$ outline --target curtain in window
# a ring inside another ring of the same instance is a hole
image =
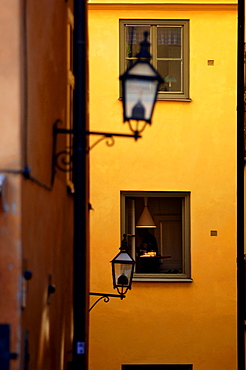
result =
[[[157,39],[158,45],[181,45],[181,28],[169,27],[158,27],[158,34]]]
[[[127,26],[126,29],[126,43],[128,44],[135,45],[135,44],[139,45],[143,40],[143,35],[144,31],[148,31],[149,33],[149,26],[144,26],[140,25],[142,26]]]

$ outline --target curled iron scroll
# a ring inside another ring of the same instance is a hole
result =
[[[106,145],[109,147],[113,146],[115,144],[115,140],[113,136],[109,135],[105,135],[103,136],[97,140],[89,147],[88,151],[92,150],[95,146],[104,140],[106,140]]]
[[[55,157],[56,159],[55,163],[55,167],[64,172],[68,172],[72,171],[72,167],[73,159],[71,152],[71,148],[67,148],[66,150],[58,152]]]
[[[108,303],[110,299],[108,295],[102,295],[101,297],[96,300],[90,308],[89,311],[91,311],[98,302],[103,299],[105,303]]]

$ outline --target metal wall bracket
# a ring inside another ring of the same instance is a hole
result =
[[[91,311],[97,303],[103,299],[105,303],[108,303],[111,297],[112,298],[120,298],[121,300],[126,297],[125,294],[114,294],[100,293],[96,293],[90,292],[89,294],[93,296],[97,296],[99,297],[93,304],[90,308],[89,311]]]
[[[55,172],[55,168],[56,168],[64,172],[68,172],[72,171],[73,165],[72,167],[73,159],[72,148],[68,147],[61,151],[57,152],[57,138],[58,134],[72,135],[76,136],[77,135],[83,135],[88,136],[92,135],[97,136],[101,136],[101,138],[96,141],[91,147],[87,148],[87,152],[92,149],[103,140],[111,139],[111,142],[107,141],[106,144],[111,147],[114,143],[114,137],[134,138],[132,139],[137,140],[142,137],[140,136],[138,131],[131,131],[134,133],[132,134],[110,133],[106,132],[89,131],[79,132],[72,129],[68,129],[59,127],[62,123],[61,119],[57,119],[53,125],[53,153],[52,172],[54,177]]]

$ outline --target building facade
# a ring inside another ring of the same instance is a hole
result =
[[[163,77],[151,125],[147,125],[140,140],[122,138],[108,139],[97,146],[95,136],[90,136],[90,292],[113,293],[110,262],[115,255],[123,236],[127,234],[129,251],[136,261],[132,289],[123,300],[113,298],[106,304],[101,302],[90,311],[89,340],[89,370],[138,370],[233,370],[237,368],[236,194],[236,67],[237,45],[237,3],[233,0],[198,1],[128,0],[88,0],[89,29],[90,129],[94,131],[129,133],[126,123],[123,127],[122,94],[119,77],[135,60],[144,32],[148,32],[153,65]],[[0,368],[15,370],[71,369],[73,345],[73,231],[74,223],[73,178],[70,172],[59,171],[55,153],[65,152],[65,170],[69,169],[67,150],[72,144],[71,136],[54,134],[54,126],[71,129],[73,119],[73,91],[76,83],[73,73],[73,1],[3,0],[1,15],[1,82],[0,209],[0,333],[1,337]],[[142,213],[146,208],[154,223],[148,227],[139,227]]]
[[[42,1],[44,2],[11,0],[2,2],[1,21],[1,33],[2,37],[1,50],[1,129],[0,162],[1,184],[0,237],[1,241],[0,254],[0,308],[1,352],[0,365],[1,369],[17,370],[22,369],[65,369],[72,358],[72,342],[73,330],[72,301],[73,281],[72,277],[73,245],[73,199],[66,173],[53,168],[54,152],[64,150],[66,143],[65,137],[57,137],[56,149],[54,145],[53,124],[58,120],[61,127],[66,127],[69,114],[67,93],[68,87],[68,52],[69,28],[72,24],[71,20],[72,2]]]
[[[128,132],[127,124],[122,127],[122,112],[121,91],[118,76],[133,63],[144,31],[148,31],[151,44],[152,63],[164,79],[158,94],[152,125],[147,127],[138,141],[118,138],[110,148],[102,143],[91,150],[91,266],[91,291],[112,292],[110,261],[115,255],[115,248],[120,245],[123,234],[127,234],[130,251],[136,262],[132,288],[123,301],[111,299],[108,304],[97,305],[90,313],[90,369],[146,370],[150,369],[173,370],[237,369],[236,224],[236,112],[237,4],[233,1],[131,1],[90,0],[89,8],[90,128],[95,131]],[[138,228],[138,221],[146,205],[156,227],[145,229]]]

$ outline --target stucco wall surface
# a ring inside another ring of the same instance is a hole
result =
[[[31,180],[23,179],[22,186],[23,224],[22,229],[23,251],[23,265],[33,272],[33,278],[27,282],[26,306],[23,310],[22,317],[22,332],[23,340],[28,335],[29,365],[30,369],[40,370],[45,369],[62,369],[67,367],[67,362],[71,360],[72,352],[72,283],[73,237],[73,198],[68,193],[66,183],[66,174],[56,169],[54,181],[52,184],[53,125],[58,118],[61,122],[60,127],[65,127],[66,117],[67,67],[66,63],[67,53],[66,49],[67,27],[67,9],[71,2],[43,1],[44,2],[27,1],[25,10],[27,31],[26,38],[27,51],[25,61],[27,68],[27,77],[25,84],[27,104],[27,120],[25,124],[27,135],[25,142],[26,160],[30,170]],[[66,136],[58,137],[56,151],[64,150],[66,145]],[[51,283],[55,285],[56,291],[48,296],[48,287]]]
[[[19,172],[21,164],[21,144],[20,139],[22,114],[21,107],[21,36],[21,23],[20,18],[21,10],[19,1],[15,0],[5,1],[1,2],[0,27],[1,38],[0,55],[0,88],[1,94],[0,107],[1,115],[0,128],[1,132],[0,139],[0,173],[3,180],[0,195],[0,305],[0,324],[10,324],[10,351],[19,354],[21,347],[21,329],[20,325],[21,311],[20,307],[21,295],[21,281],[20,277],[21,273],[21,212],[20,189],[20,175],[9,174],[4,173],[4,170]],[[20,364],[19,359],[12,361],[11,370],[17,370]]]
[[[113,292],[109,261],[116,255],[121,240],[120,219],[120,190],[173,191],[191,191],[191,257],[192,283],[152,283],[136,282],[124,301],[112,300],[93,309],[90,316],[90,369],[121,369],[121,364],[193,364],[195,370],[236,370],[236,186],[236,136],[236,64],[237,20],[236,7],[210,7],[198,8],[191,6],[183,8],[162,5],[158,8],[130,6],[125,8],[103,7],[97,8],[89,7],[90,75],[90,130],[129,133],[127,124],[122,125],[122,104],[119,100],[119,19],[188,19],[190,24],[190,102],[158,101],[154,112],[152,126],[145,129],[143,136],[137,143],[129,139],[115,139],[115,146],[109,147],[103,142],[91,151],[91,202],[94,209],[91,213],[91,291]],[[217,230],[217,237],[210,237],[210,230]],[[208,60],[214,60],[214,66],[208,66]]]
[[[6,176],[0,191],[0,323],[11,325],[11,352],[17,354],[17,359],[11,360],[11,370],[28,369],[57,369],[65,368],[71,359],[72,323],[72,270],[73,198],[67,192],[65,173],[56,173],[54,184],[52,180],[53,124],[58,118],[65,123],[66,115],[67,72],[66,57],[67,8],[72,2],[45,1],[41,2],[33,1],[5,0],[1,2],[0,24],[1,38],[0,55],[1,116],[0,157],[0,174]],[[52,297],[48,297],[48,284],[56,284],[56,292]],[[32,278],[27,281],[22,277],[26,269],[32,271]],[[66,146],[65,137],[58,142],[57,150]],[[29,171],[29,177],[22,174],[26,167]]]

